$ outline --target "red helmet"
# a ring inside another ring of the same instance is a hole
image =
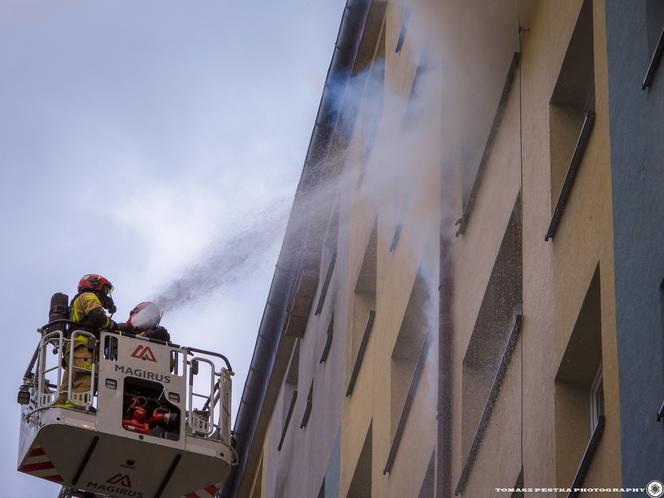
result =
[[[91,291],[95,292],[99,292],[103,294],[108,294],[112,291],[113,287],[110,281],[104,277],[100,275],[96,274],[87,274],[80,278],[78,286],[78,292]]]
[[[102,306],[112,314],[117,310],[111,295],[113,287],[110,281],[101,275],[95,274],[87,274],[80,278],[78,288],[78,292],[94,292],[98,297]]]

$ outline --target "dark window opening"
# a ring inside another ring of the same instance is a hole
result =
[[[390,252],[394,253],[395,252],[398,245],[403,227],[403,225],[402,224],[398,224],[395,229],[390,247]]]
[[[332,255],[325,278],[319,299],[317,305],[315,312],[315,315],[319,315],[321,313],[325,300],[332,278],[336,260],[337,255],[336,250]]]
[[[417,498],[434,498],[434,486],[435,464],[435,453],[432,453],[419,493]]]
[[[375,319],[375,310],[370,310],[367,319],[362,337],[354,363],[346,393],[346,397],[352,394],[362,363],[373,327]]]
[[[280,439],[278,445],[277,449],[279,452],[282,448],[290,421],[293,413],[297,398],[297,390],[292,392],[288,409],[286,413],[286,417]]]
[[[550,103],[550,155],[551,177],[551,200],[553,219],[546,236],[546,240],[553,237],[569,195],[588,143],[594,122],[595,102],[594,49],[592,0],[584,0],[568,47],[563,62]]]
[[[350,378],[346,396],[351,394],[360,369],[369,338],[371,334],[375,318],[376,300],[377,258],[377,222],[375,220],[367,245],[355,287],[353,307],[353,315],[352,332],[350,348],[350,363],[351,367]]]
[[[308,422],[311,412],[312,408],[313,388],[313,379],[308,393],[306,402],[305,409],[302,420],[300,424],[300,429],[305,428]]]
[[[431,104],[426,98],[423,98],[423,93],[422,88],[426,73],[429,67],[428,57],[425,53],[422,57],[416,71],[412,86],[405,115],[403,121],[403,127],[406,128],[413,126],[422,115],[425,114],[426,106]]]
[[[409,7],[404,11],[404,15],[401,27],[399,36],[396,44],[395,51],[396,53],[400,53],[404,43],[411,15],[411,11]]]
[[[513,336],[515,317],[520,311],[522,302],[522,236],[521,198],[519,194],[516,201],[495,262],[463,361],[462,378],[462,449],[464,458],[468,457],[497,374],[501,366],[507,346]]]
[[[370,425],[356,466],[353,475],[347,496],[347,498],[371,498],[372,494],[372,426]]]
[[[300,344],[298,340],[292,353],[288,371],[284,382],[283,391],[283,414],[282,431],[277,449],[279,452],[282,448],[292,416],[297,398],[297,387],[299,371],[299,360]]]
[[[385,24],[383,20],[379,31],[370,65],[366,71],[364,86],[362,90],[362,111],[356,126],[361,126],[362,148],[362,154],[357,185],[357,189],[362,185],[366,172],[367,164],[371,156],[374,147],[379,125],[381,119],[384,101],[385,79]]]
[[[475,176],[472,179],[469,174],[470,168],[463,168],[463,198],[464,208],[462,216],[455,222],[459,227],[455,236],[464,235],[471,216],[475,202],[479,193],[483,180],[494,146],[498,133],[502,126],[506,112],[510,95],[520,64],[520,53],[514,53],[509,67],[495,113],[478,167],[474,172]],[[471,180],[473,185],[467,185]]]
[[[391,422],[390,426],[391,446],[383,473],[390,472],[396,456],[422,373],[430,344],[431,329],[427,318],[433,315],[433,310],[428,308],[433,304],[428,287],[422,275],[418,273],[416,277],[410,297],[391,357],[390,386],[390,408]]]
[[[331,347],[333,338],[334,326],[334,314],[332,314],[328,327],[326,335],[326,339],[324,344],[319,363],[325,363],[328,357]]]
[[[524,488],[523,475],[523,468],[522,468],[516,481],[513,487],[519,491],[514,491],[510,496],[510,498],[524,498],[524,493],[522,490],[523,486]]]
[[[384,43],[384,31],[387,2],[383,0],[375,0],[371,2],[362,34],[360,45],[359,45],[353,68],[353,75],[357,75],[368,69],[375,60],[384,60],[385,56]],[[383,44],[381,48],[381,41]]]
[[[601,331],[601,293],[599,267],[597,267],[588,288],[572,331],[555,378],[555,408],[556,460],[557,482],[569,483],[573,481],[588,447],[588,443],[603,418],[604,408],[603,386],[601,374],[602,354]]]

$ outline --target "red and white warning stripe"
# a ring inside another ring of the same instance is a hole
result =
[[[209,485],[201,489],[194,492],[190,492],[184,495],[180,498],[212,498],[216,497],[217,493],[221,487],[221,481],[212,485]]]
[[[18,469],[21,472],[48,480],[57,483],[63,483],[63,478],[62,477],[55,468],[44,451],[40,446],[34,446],[29,452],[23,463]]]

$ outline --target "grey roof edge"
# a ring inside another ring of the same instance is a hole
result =
[[[298,224],[306,215],[307,206],[303,194],[316,184],[320,176],[318,168],[329,153],[329,149],[339,125],[339,113],[335,111],[336,90],[330,87],[347,80],[351,74],[364,27],[371,0],[347,0],[338,33],[304,163],[303,169],[293,203],[283,242],[261,321],[234,428],[239,464],[234,468],[224,485],[220,496],[227,498],[236,497],[240,489],[241,479],[246,469],[247,457],[254,442],[256,429],[262,412],[268,386],[284,330],[297,281],[299,265],[304,255],[301,233]]]

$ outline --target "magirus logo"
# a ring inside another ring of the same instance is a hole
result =
[[[153,362],[157,361],[155,356],[151,349],[147,346],[139,345],[131,355],[132,357]]]
[[[113,477],[109,478],[106,482],[110,484],[116,484],[125,487],[132,488],[132,486],[130,478],[128,475],[119,474],[115,474]]]
[[[143,492],[133,490],[133,488],[130,476],[126,474],[117,473],[112,476],[103,483],[102,484],[91,481],[88,482],[87,487],[95,490],[96,491],[102,491],[113,494],[113,496],[123,496],[137,498],[143,498]]]

